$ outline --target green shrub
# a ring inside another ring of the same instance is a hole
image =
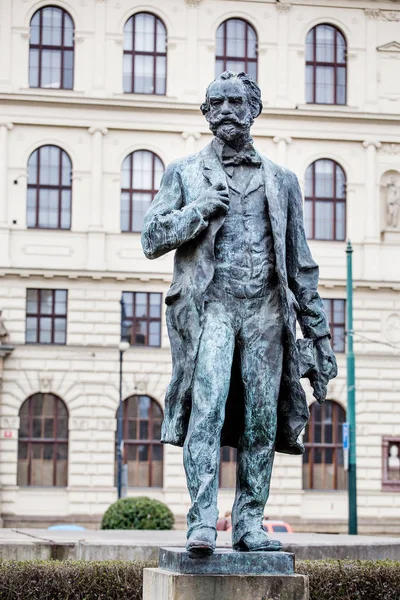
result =
[[[157,530],[169,530],[173,528],[174,522],[174,516],[168,507],[160,501],[145,497],[122,498],[109,507],[102,518],[101,529],[116,529]]]
[[[309,576],[310,594],[310,600],[400,600],[400,562],[389,560],[323,560],[319,561],[297,561],[295,572]]]
[[[142,600],[142,590],[143,568],[157,566],[155,562],[142,563],[138,562],[110,561],[98,562],[76,561],[7,561],[0,564],[0,600],[7,600]]]

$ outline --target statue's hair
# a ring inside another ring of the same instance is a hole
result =
[[[263,106],[261,99],[261,90],[255,81],[244,72],[236,73],[229,71],[225,71],[207,87],[205,101],[201,104],[200,109],[205,116],[210,110],[209,91],[212,84],[219,80],[237,79],[244,85],[251,110],[253,119],[254,118],[258,117],[262,110]]]

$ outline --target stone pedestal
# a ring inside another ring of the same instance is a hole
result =
[[[193,558],[183,549],[160,548],[159,569],[144,569],[143,592],[143,600],[309,600],[308,585],[308,577],[294,574],[294,554],[282,552],[270,552],[241,553],[219,548],[211,557]]]

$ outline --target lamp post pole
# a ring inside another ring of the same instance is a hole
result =
[[[122,395],[123,373],[123,355],[130,345],[128,341],[121,341],[119,345],[119,401],[117,421],[117,481],[118,499],[120,499],[122,494],[122,471],[123,449],[123,400]],[[121,305],[121,317],[123,322],[124,310],[124,306],[123,295],[121,295],[120,303]]]
[[[348,492],[349,512],[348,533],[355,536],[358,532],[357,517],[357,491],[356,468],[356,422],[355,399],[355,360],[353,346],[353,290],[352,257],[353,250],[349,239],[346,247],[347,261],[347,330],[346,334],[347,342],[347,409],[349,428],[349,453],[348,476]]]

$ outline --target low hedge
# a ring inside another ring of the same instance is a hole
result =
[[[157,566],[155,562],[105,561],[101,562],[71,561],[7,561],[0,563],[0,600],[142,600],[142,590],[143,568]],[[296,572],[310,576],[310,600],[400,600],[400,562],[392,561],[380,561],[327,560],[323,561],[297,561]]]
[[[100,529],[107,530],[172,530],[174,523],[174,516],[169,507],[160,501],[143,496],[138,497],[126,497],[118,500],[109,507],[103,516]]]
[[[309,576],[310,593],[310,600],[400,600],[400,562],[389,560],[331,560],[316,561],[297,561],[295,572]]]

